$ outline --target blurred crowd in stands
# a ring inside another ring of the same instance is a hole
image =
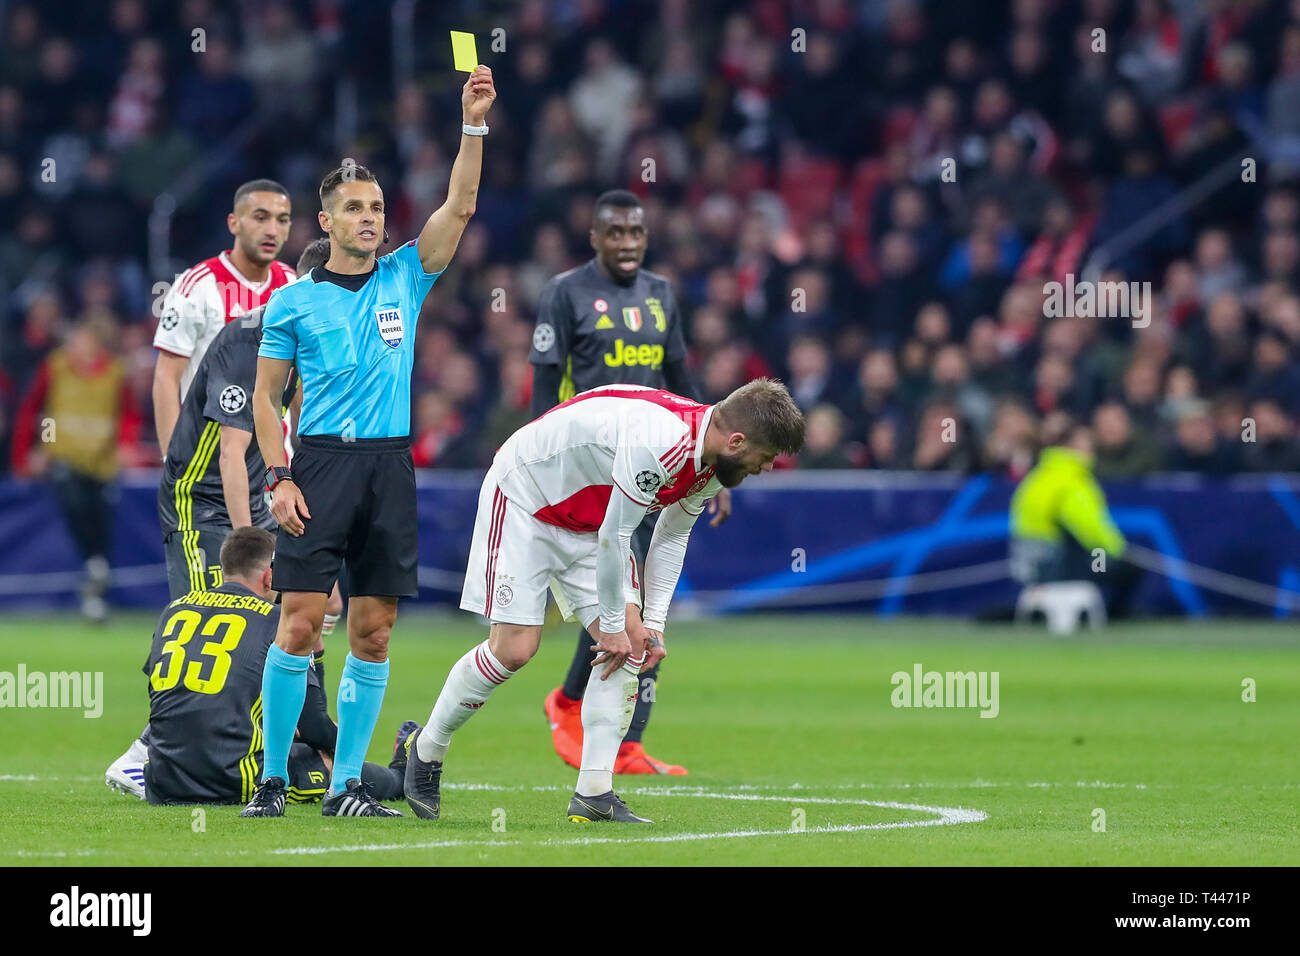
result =
[[[443,198],[460,133],[459,74],[452,73],[447,29],[472,29],[499,85],[476,216],[421,315],[413,412],[415,458],[420,467],[482,468],[503,438],[529,418],[533,309],[547,279],[588,259],[591,203],[604,188],[629,188],[645,201],[650,231],[647,267],[672,278],[687,325],[691,369],[704,399],[714,401],[757,374],[781,376],[809,417],[807,449],[789,466],[1024,473],[1052,416],[1092,423],[1101,478],[1169,471],[1300,471],[1300,3],[1293,0],[661,0],[523,0],[517,3],[415,2],[412,26],[395,30],[388,4],[364,0],[93,0],[59,4],[7,3],[0,47],[0,194],[8,221],[0,241],[0,471],[38,459],[13,445],[39,442],[39,408],[25,401],[51,356],[120,377],[120,466],[156,466],[150,391],[158,282],[230,246],[224,220],[237,183],[266,175],[292,191],[294,225],[282,258],[291,264],[318,232],[316,186],[346,156],[375,170],[386,193],[393,245],[410,238]],[[1078,278],[1096,249],[1108,250],[1103,279],[1153,283],[1145,328],[1123,318],[1045,318],[1043,283]],[[159,264],[149,231],[162,192],[175,197],[167,260]],[[1168,216],[1166,202],[1209,176],[1214,187]]]

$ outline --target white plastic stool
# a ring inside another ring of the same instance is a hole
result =
[[[1066,581],[1040,584],[1024,588],[1019,595],[1016,610],[1016,621],[1028,619],[1038,611],[1045,616],[1049,632],[1058,636],[1069,635],[1077,630],[1083,619],[1093,631],[1106,625],[1106,611],[1100,589],[1091,581]]]

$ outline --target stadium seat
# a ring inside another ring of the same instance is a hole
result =
[[[1036,614],[1045,618],[1049,632],[1060,637],[1074,633],[1084,619],[1093,631],[1106,625],[1106,609],[1100,590],[1090,581],[1068,581],[1034,585],[1023,589],[1017,601],[1016,621],[1033,620]]]
[[[872,246],[870,234],[871,213],[877,192],[885,179],[886,171],[884,161],[878,158],[862,160],[854,169],[848,188],[848,221],[841,226],[840,234],[846,260],[864,284],[873,285],[878,279],[872,257]]]
[[[1185,148],[1188,138],[1192,133],[1200,106],[1193,97],[1162,105],[1158,111],[1158,120],[1164,140],[1171,150],[1178,151]]]
[[[805,156],[790,157],[781,165],[778,190],[796,229],[803,231],[812,220],[831,217],[837,188],[841,173],[840,165],[834,160]]]

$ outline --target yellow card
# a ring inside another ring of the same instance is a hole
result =
[[[474,34],[454,30],[450,32],[455,70],[469,73],[473,72],[478,64]]]

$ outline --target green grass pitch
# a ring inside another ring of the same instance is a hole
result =
[[[576,775],[554,755],[541,706],[543,695],[560,680],[574,645],[572,626],[549,626],[540,654],[457,735],[446,766],[442,820],[325,820],[316,806],[291,806],[284,820],[240,821],[237,807],[154,808],[106,790],[101,773],[140,729],[148,713],[141,667],[154,619],[123,615],[101,630],[70,617],[8,616],[0,627],[0,671],[104,671],[105,706],[98,720],[70,710],[0,709],[0,865],[691,865],[1295,865],[1300,862],[1299,819],[1300,648],[1293,623],[1236,621],[1135,623],[1061,641],[1038,632],[944,620],[777,616],[701,620],[673,625],[656,711],[646,738],[650,752],[691,768],[690,777],[621,777],[615,783],[634,810],[657,820],[653,828],[569,824],[563,815]],[[386,762],[395,729],[404,717],[425,720],[450,664],[485,633],[471,618],[411,612],[401,615],[393,640],[393,674],[369,757]],[[920,663],[925,670],[999,672],[999,715],[986,720],[974,709],[907,709],[891,706],[891,675]],[[336,637],[327,657],[329,683],[338,681],[344,643]],[[1256,702],[1242,701],[1244,678],[1256,681]]]

